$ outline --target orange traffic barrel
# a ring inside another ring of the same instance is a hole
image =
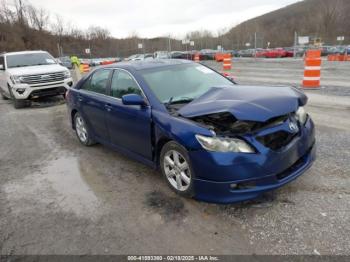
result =
[[[223,59],[223,70],[231,70],[232,68],[232,63],[231,54],[224,54]]]
[[[200,62],[200,57],[199,53],[196,53],[194,57],[194,61],[196,62]]]
[[[218,52],[215,54],[215,58],[216,62],[222,62],[224,58],[224,54],[220,52]]]
[[[336,61],[336,57],[337,59],[336,55],[328,55],[328,61]]]
[[[321,72],[321,66],[322,62],[321,57],[321,50],[310,50],[306,52],[305,63],[305,67],[303,83],[303,88],[308,89],[315,89],[320,88]]]
[[[90,66],[87,64],[81,64],[80,66],[80,70],[83,74],[83,72],[86,73],[90,71]]]

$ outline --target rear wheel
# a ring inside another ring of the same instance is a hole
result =
[[[86,146],[90,146],[94,144],[95,142],[92,140],[87,126],[86,123],[83,118],[79,113],[76,113],[74,116],[74,125],[77,137],[82,144]]]
[[[166,144],[162,149],[160,159],[160,164],[162,173],[171,189],[181,196],[189,197],[193,197],[194,195],[193,185],[194,175],[191,168],[191,164],[189,159],[187,150],[176,142],[171,141]]]

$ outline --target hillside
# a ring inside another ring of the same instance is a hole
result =
[[[297,32],[299,36],[308,36],[319,37],[327,44],[337,44],[337,36],[345,36],[345,42],[350,44],[350,20],[347,18],[350,11],[350,0],[307,0],[295,3],[286,7],[242,23],[229,31],[224,37],[233,42],[236,48],[242,48],[248,42],[254,43],[254,35],[257,31],[257,43],[258,47],[265,47],[269,41],[273,47],[282,46],[289,46],[293,45],[294,39],[294,33]]]
[[[153,52],[159,50],[168,50],[170,41],[166,38],[140,39],[136,35],[123,39],[112,38],[107,30],[94,25],[86,31],[82,31],[67,24],[58,17],[52,20],[52,15],[45,10],[37,8],[28,2],[24,3],[19,0],[15,0],[16,9],[14,9],[7,5],[6,1],[0,2],[0,52],[34,49],[44,49],[58,57],[59,51],[66,55],[86,56],[84,49],[91,47],[93,57],[126,56],[140,52]],[[219,44],[226,49],[239,49],[246,48],[245,44],[249,42],[254,47],[254,36],[257,32],[257,47],[266,47],[269,41],[271,47],[292,46],[294,41],[294,31],[301,35],[307,35],[319,37],[327,44],[337,44],[336,37],[340,35],[345,36],[345,44],[350,44],[350,20],[346,18],[350,11],[350,0],[305,0],[242,23],[227,32],[214,37],[211,32],[205,31],[189,32],[187,37],[195,42],[194,49],[199,50],[208,48],[215,49]],[[181,50],[185,49],[180,40],[171,39],[171,50]],[[137,49],[138,43],[143,43],[144,50]]]

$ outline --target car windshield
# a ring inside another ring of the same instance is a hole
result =
[[[71,61],[69,57],[62,57],[58,59],[62,62],[70,62]]]
[[[10,68],[19,67],[32,66],[43,65],[56,64],[56,63],[53,57],[47,53],[40,52],[40,53],[19,54],[15,55],[8,55],[6,59],[7,59],[7,67]]]
[[[167,103],[179,101],[184,101],[189,102],[209,91],[212,87],[231,86],[235,85],[230,80],[210,69],[200,64],[188,64],[186,65],[180,65],[141,71],[141,74],[153,92],[162,103]]]

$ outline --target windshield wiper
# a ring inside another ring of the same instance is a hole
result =
[[[175,104],[180,104],[189,103],[193,101],[194,99],[195,98],[186,97],[182,97],[176,100],[174,100],[174,97],[172,97],[167,101],[169,102],[164,103],[166,107],[170,107],[168,106]]]

